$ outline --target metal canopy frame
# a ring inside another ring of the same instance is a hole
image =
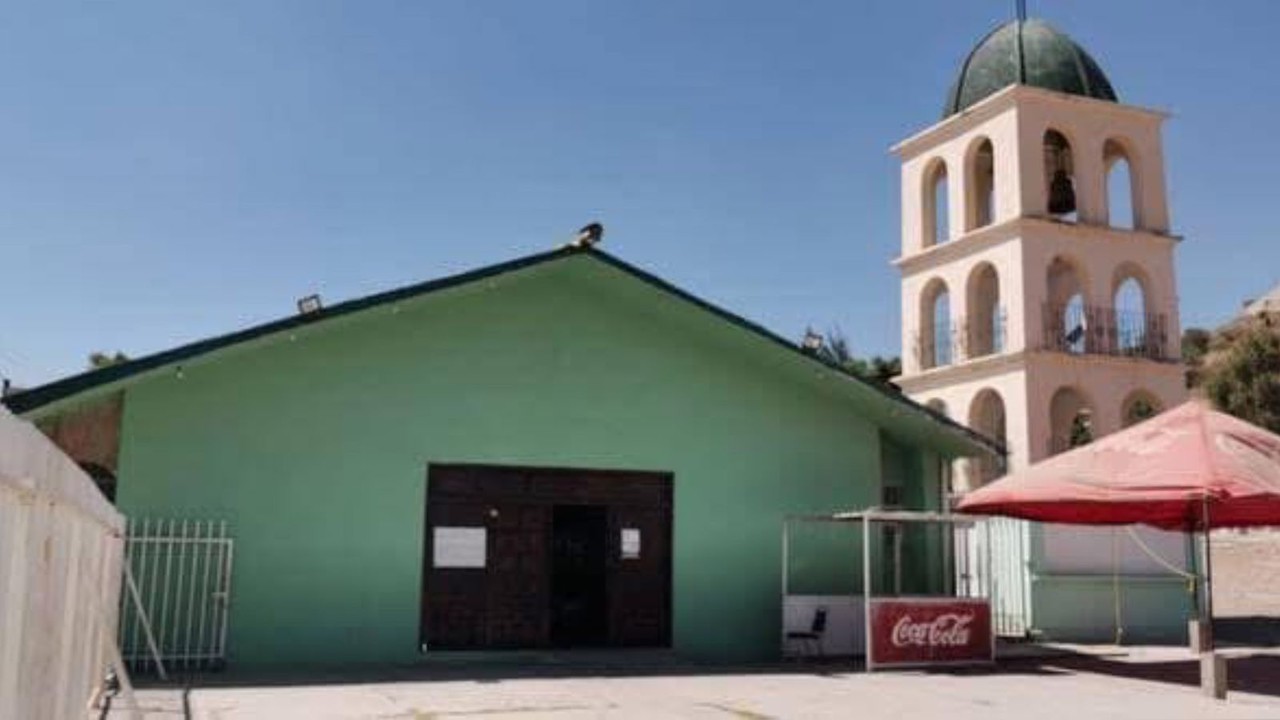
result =
[[[789,560],[790,526],[795,522],[862,523],[863,532],[862,543],[863,589],[863,634],[865,671],[871,673],[875,665],[872,652],[871,604],[873,598],[871,564],[871,527],[876,523],[942,525],[974,528],[980,526],[986,527],[986,519],[975,516],[964,516],[947,513],[876,508],[870,508],[865,510],[836,512],[828,515],[788,515],[784,517],[782,533],[782,594],[784,601],[789,594]],[[986,567],[990,567],[990,543],[983,543],[984,553],[982,561]],[[946,566],[955,564],[949,541]],[[901,574],[901,557],[899,553],[895,558],[895,573]],[[988,583],[986,597],[988,603],[992,603],[993,585]],[[995,623],[991,622],[991,629],[993,654],[995,645]]]

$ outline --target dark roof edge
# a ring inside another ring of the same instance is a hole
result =
[[[902,405],[905,409],[919,413],[943,426],[944,430],[958,432],[968,440],[980,445],[994,455],[1007,456],[1007,450],[997,442],[908,397],[889,387],[869,380],[843,367],[804,350],[797,344],[754,322],[694,295],[649,272],[602,251],[594,250],[593,256],[660,289],[719,317],[737,326],[862,386],[886,400]]]
[[[80,373],[4,397],[0,402],[16,414],[23,414],[52,403],[100,386],[121,381],[143,373],[277,333],[348,315],[388,303],[410,299],[418,296],[533,266],[579,252],[579,248],[565,247],[465,272],[341,302],[311,313],[294,315],[226,334],[204,339],[117,364]]]
[[[887,400],[926,417],[996,455],[1006,455],[1004,448],[990,439],[919,403],[890,388],[866,379],[847,369],[803,350],[800,346],[756,323],[696,296],[651,273],[600,250],[568,246],[445,277],[345,301],[312,313],[291,316],[163,351],[118,364],[74,375],[0,399],[13,412],[21,415],[101,386],[124,381],[147,372],[260,338],[355,313],[389,303],[406,300],[576,255],[587,255],[612,266],[660,290],[692,304],[765,340],[856,383]]]

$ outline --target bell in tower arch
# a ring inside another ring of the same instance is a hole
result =
[[[1047,206],[1049,214],[1056,216],[1068,215],[1076,211],[1077,205],[1074,189],[1072,153],[1070,145],[1065,136],[1054,130],[1048,130],[1044,137],[1044,157],[1048,191]]]
[[[1054,173],[1050,183],[1048,203],[1048,212],[1054,216],[1071,214],[1076,211],[1076,201],[1073,184],[1070,178],[1064,170],[1058,169]]]

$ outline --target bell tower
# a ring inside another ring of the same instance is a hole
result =
[[[1010,469],[1020,468],[1138,421],[1185,399],[1174,263],[1177,238],[1170,231],[1161,136],[1163,112],[1122,104],[1098,64],[1075,42],[1043,21],[1017,19],[992,31],[968,55],[949,94],[942,120],[892,148],[901,160],[902,254],[893,263],[901,273],[903,374],[895,381],[913,398],[1005,444]],[[1026,537],[1010,540],[1030,556],[1009,562],[1029,566],[1024,613],[1027,629],[1053,630],[1059,637],[1084,635],[1060,630],[1075,621],[1057,616],[1056,599],[1038,596],[1057,581],[1078,580],[1074,603],[1089,593],[1098,574],[1106,581],[1151,570],[1126,546],[1116,562],[1113,531],[1026,525]],[[993,461],[967,461],[952,470],[952,492],[963,493],[993,479],[1002,469]],[[1182,540],[1162,537],[1151,540],[1177,563],[1185,560]]]

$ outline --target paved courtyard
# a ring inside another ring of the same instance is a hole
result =
[[[1211,718],[1280,719],[1280,649],[1232,649],[1232,693],[1225,703],[1202,697],[1196,686],[1199,670],[1184,648],[1089,649],[1088,653],[1005,660],[997,670],[937,673],[897,672],[864,675],[839,666],[725,669],[685,666],[608,667],[604,666],[443,667],[407,669],[366,677],[312,675],[305,678],[214,679],[192,689],[150,688],[139,691],[139,698],[149,720],[170,720],[187,717],[212,720],[314,720],[368,718],[417,720],[459,718],[502,720],[613,718],[904,718],[1077,720],[1081,718],[1174,719],[1202,720]],[[112,717],[125,717],[123,701],[118,700]]]
[[[1214,541],[1215,599],[1218,639],[1237,645],[1223,650],[1230,657],[1231,693],[1226,703],[1205,698],[1198,691],[1198,666],[1184,648],[1126,647],[1073,647],[1061,652],[1014,652],[994,670],[972,670],[944,673],[898,672],[864,675],[842,665],[721,668],[683,664],[666,657],[626,655],[543,657],[525,665],[443,665],[346,673],[316,673],[264,676],[212,675],[194,680],[189,691],[178,687],[143,687],[137,695],[148,720],[269,720],[428,719],[515,720],[609,718],[903,718],[1076,720],[1080,718],[1280,720],[1280,532],[1216,533]],[[112,718],[128,718],[122,697],[116,701]]]

